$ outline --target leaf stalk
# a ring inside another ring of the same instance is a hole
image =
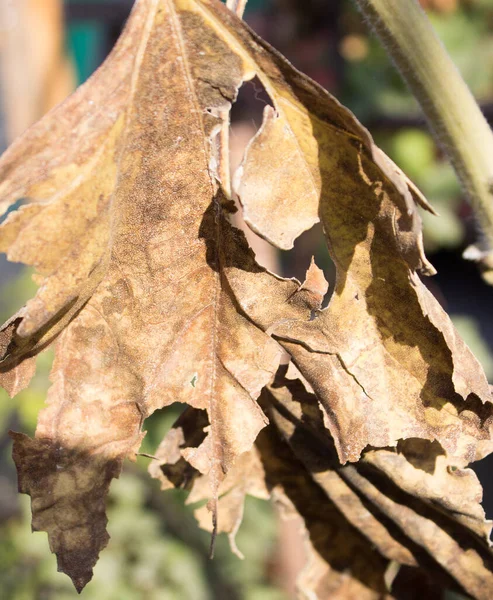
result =
[[[230,167],[230,110],[223,110],[220,114],[222,121],[221,130],[219,136],[219,177],[223,191],[228,199],[232,199],[232,189]],[[245,11],[247,0],[227,0],[225,5],[241,19]]]

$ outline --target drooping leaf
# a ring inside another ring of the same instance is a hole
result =
[[[188,458],[202,472],[209,474],[214,489],[237,456],[249,449],[266,419],[254,400],[276,371],[281,351],[277,343],[238,312],[227,282],[227,268],[259,271],[242,235],[227,223],[228,205],[223,201],[215,175],[213,136],[221,122],[213,113],[228,106],[241,82],[240,59],[227,50],[226,44],[191,11],[195,3],[174,4],[163,1],[140,0],[116,49],[96,75],[64,104],[39,123],[11,148],[0,165],[5,203],[25,194],[32,201],[10,216],[3,225],[2,247],[11,259],[33,264],[44,279],[36,297],[5,327],[4,377],[19,373],[19,364],[47,345],[65,328],[58,341],[47,409],[41,414],[35,442],[16,436],[14,448],[22,490],[33,496],[34,522],[48,529],[51,546],[57,551],[60,567],[70,574],[79,589],[87,582],[100,549],[106,544],[105,515],[100,509],[110,478],[118,475],[123,459],[137,452],[142,420],[156,409],[178,401],[209,411],[210,434]],[[62,516],[80,497],[79,479],[94,480],[97,471],[106,473],[91,501],[79,501],[78,520],[70,516],[70,528]],[[81,548],[76,574],[64,556]],[[41,487],[31,468],[38,455],[40,472],[46,473]],[[222,67],[209,72],[209,61],[217,61]],[[50,146],[51,136],[58,136],[56,152]],[[59,452],[66,456],[57,472]],[[52,488],[63,489],[63,494],[52,496]],[[293,293],[299,285],[288,282]]]
[[[395,445],[400,438],[417,437],[439,441],[462,466],[491,452],[492,397],[480,365],[456,333],[449,319],[415,272],[416,267],[427,267],[421,249],[419,222],[407,180],[394,168],[392,181],[387,174],[391,167],[371,141],[355,143],[336,143],[331,124],[323,121],[321,115],[309,113],[313,124],[313,143],[319,149],[320,213],[330,253],[337,270],[336,286],[327,309],[317,313],[316,319],[306,323],[285,313],[275,325],[261,304],[249,310],[249,315],[279,340],[322,400],[327,417],[327,425],[334,436],[341,461],[357,460],[366,445],[381,446]],[[267,158],[262,128],[249,147],[243,168],[249,172],[249,187],[261,186],[267,199],[280,192],[291,208],[284,216],[294,230],[298,224],[297,214],[307,206],[290,184],[272,189],[261,176],[258,165]],[[249,217],[255,230],[280,245],[277,232],[279,201],[266,209],[257,196],[242,198],[252,213],[270,211],[270,219]],[[269,177],[274,181],[285,181],[282,170],[273,165]],[[370,158],[388,169],[379,171]],[[311,156],[307,151],[302,157],[308,162]],[[352,179],[340,174],[353,172]],[[236,294],[241,297],[241,280]]]
[[[0,379],[13,394],[28,383],[34,355],[55,341],[57,355],[46,409],[41,413],[35,439],[13,433],[20,490],[32,495],[33,527],[47,531],[61,569],[70,575],[79,591],[88,582],[99,553],[108,541],[104,503],[110,481],[119,474],[124,459],[134,457],[142,438],[142,421],[155,410],[178,401],[193,409],[160,450],[166,485],[195,481],[191,498],[210,496],[218,528],[234,534],[240,520],[244,493],[263,495],[278,485],[304,518],[316,551],[330,570],[322,585],[372,598],[386,593],[385,572],[391,560],[410,566],[418,563],[414,549],[395,537],[367,505],[372,503],[402,529],[407,517],[399,511],[390,486],[382,490],[364,471],[373,459],[366,446],[378,448],[379,469],[410,497],[438,498],[443,490],[430,492],[426,481],[409,491],[389,465],[406,472],[409,463],[393,459],[399,439],[434,440],[447,456],[442,468],[460,467],[490,451],[491,395],[481,369],[414,271],[434,272],[423,253],[417,204],[428,206],[410,182],[374,145],[370,137],[353,116],[321,88],[299,73],[216,0],[138,0],[120,42],[99,71],[76,93],[18,140],[0,161],[0,197],[3,209],[22,196],[29,200],[2,223],[0,248],[11,259],[37,267],[38,293],[0,331]],[[337,268],[337,285],[327,310],[319,311],[327,284],[314,264],[303,284],[274,276],[257,265],[243,235],[228,223],[233,204],[223,195],[216,166],[224,160],[216,136],[241,84],[257,74],[275,105],[266,109],[264,125],[252,143],[236,180],[248,223],[263,236],[284,248],[320,218]],[[337,461],[363,459],[335,489],[312,474],[308,434],[298,448],[268,410],[275,423],[252,445],[269,420],[256,400],[277,371],[283,346],[316,396],[337,454],[331,450],[327,479],[342,481]],[[414,545],[429,543],[422,529],[441,526],[434,511],[416,533],[404,532]],[[480,560],[465,551],[452,575],[458,580],[471,559],[475,578],[482,574]],[[470,520],[459,522],[487,542],[475,507]],[[312,496],[328,507],[321,517]],[[340,548],[331,545],[329,531],[338,536]],[[477,590],[474,582],[460,580],[464,588]],[[350,581],[343,575],[349,564],[354,572]],[[468,474],[468,492],[478,488]]]
[[[400,438],[415,437],[439,441],[461,466],[491,453],[492,397],[481,367],[455,331],[449,319],[416,274],[416,269],[430,275],[435,271],[424,256],[417,205],[432,210],[412,183],[373,142],[370,136],[349,111],[318,86],[304,78],[276,54],[268,65],[261,52],[262,42],[254,38],[252,48],[261,68],[255,72],[271,97],[275,110],[266,106],[263,125],[250,144],[237,177],[237,187],[248,224],[263,237],[282,248],[289,248],[302,231],[320,218],[337,272],[336,285],[329,306],[308,323],[287,313],[277,315],[279,323],[273,324],[271,310],[263,305],[242,306],[254,320],[276,337],[290,354],[325,406],[327,425],[333,434],[341,461],[357,460],[366,445],[381,446],[395,445]],[[235,291],[240,299],[246,284],[240,279]]]
[[[323,422],[323,412],[315,395],[307,391],[300,380],[278,378],[262,395],[262,406],[270,418],[270,425],[260,433],[254,449],[244,458],[245,464],[257,464],[256,469],[244,469],[242,478],[232,472],[224,479],[221,500],[225,506],[235,506],[237,521],[225,522],[223,530],[230,534],[237,531],[241,514],[240,499],[249,493],[263,498],[263,484],[277,502],[288,504],[303,517],[310,541],[307,566],[300,576],[300,588],[306,595],[310,590],[318,598],[381,598],[409,585],[416,586],[425,597],[436,597],[444,587],[468,593],[475,598],[488,598],[493,584],[492,578],[493,558],[489,545],[491,523],[486,521],[481,506],[481,488],[472,470],[451,468],[450,459],[435,441],[412,439],[400,443],[397,449],[369,449],[356,465],[341,465],[332,439]],[[185,460],[174,461],[192,440],[185,435],[179,421],[175,427],[182,432],[178,440],[173,429],[160,448],[167,446],[167,453],[159,453],[150,471],[153,475],[171,484],[165,473],[175,472],[174,485],[180,486],[175,469],[184,473],[190,469]],[[192,500],[209,499],[203,477],[196,473],[196,478],[188,480]],[[203,511],[196,514],[202,527],[207,526]]]
[[[485,521],[484,511],[481,507],[482,491],[476,476],[472,470],[455,468],[451,459],[440,447],[425,440],[408,439],[395,448],[368,449],[358,464],[341,466],[338,462],[333,442],[324,427],[323,415],[315,396],[309,395],[299,383],[285,381],[284,385],[271,387],[272,400],[271,404],[272,418],[297,457],[351,523],[364,533],[384,556],[401,564],[420,567],[430,571],[434,579],[445,582],[444,570],[469,594],[476,598],[488,598],[493,585],[493,558],[489,542],[491,523]],[[372,518],[366,523],[365,512],[370,512],[379,523],[379,527],[372,525]]]

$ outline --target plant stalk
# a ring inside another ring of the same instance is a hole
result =
[[[479,246],[483,267],[493,270],[493,134],[473,96],[445,49],[417,0],[356,0],[359,8],[378,36],[412,92],[420,104],[437,141],[450,160],[467,195],[483,233]]]
[[[230,110],[224,110],[219,113],[222,120],[222,125],[219,137],[219,177],[223,191],[228,199],[232,199],[232,190],[229,155],[230,150],[229,146],[230,142]],[[245,9],[247,0],[227,0],[225,5],[241,19]]]

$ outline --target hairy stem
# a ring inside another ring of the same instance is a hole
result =
[[[356,0],[358,6],[377,34],[414,95],[420,103],[438,143],[448,156],[471,203],[484,235],[482,244],[491,261],[493,254],[493,134],[470,91],[450,58],[417,0]]]

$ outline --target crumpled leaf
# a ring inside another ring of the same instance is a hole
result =
[[[260,272],[242,234],[230,226],[226,218],[230,209],[222,197],[215,175],[213,137],[221,122],[215,114],[229,106],[241,82],[241,61],[193,10],[197,3],[139,0],[117,48],[96,75],[73,96],[34,127],[5,154],[0,165],[3,206],[23,195],[32,201],[10,215],[2,227],[2,247],[11,259],[33,264],[44,279],[37,295],[4,327],[4,374],[18,376],[21,362],[49,344],[60,333],[47,410],[41,414],[35,442],[16,436],[13,453],[18,457],[38,453],[40,471],[46,472],[46,488],[32,480],[31,460],[17,460],[22,489],[34,496],[34,522],[38,522],[37,510],[44,510],[51,546],[58,552],[60,568],[67,568],[79,590],[88,580],[100,549],[108,542],[104,532],[105,518],[98,501],[80,503],[79,519],[68,529],[60,515],[79,497],[78,478],[91,479],[106,460],[115,466],[105,471],[110,478],[118,475],[123,459],[137,452],[142,420],[157,408],[179,401],[209,412],[210,430],[200,447],[191,449],[187,459],[201,472],[208,473],[214,490],[237,456],[248,450],[267,420],[254,400],[276,371],[281,353],[279,345],[238,311],[227,283],[227,269]],[[90,545],[93,553],[82,552],[76,574],[63,555]],[[60,447],[71,458],[60,473],[55,468]],[[65,492],[54,502],[47,502],[55,486]],[[294,281],[286,283],[292,294],[300,285]],[[210,60],[223,66],[210,73]],[[96,487],[104,497],[107,481]],[[48,143],[58,135],[56,151]],[[93,528],[82,527],[87,520],[95,523]]]
[[[300,575],[300,598],[384,598],[411,585],[429,597],[438,597],[444,588],[455,589],[476,598],[488,598],[493,585],[493,558],[489,545],[491,523],[486,521],[480,504],[481,490],[475,474],[469,469],[451,469],[450,459],[436,442],[414,439],[403,442],[395,449],[369,449],[356,465],[340,465],[332,438],[324,426],[322,410],[316,396],[306,391],[301,381],[279,377],[262,395],[262,404],[272,423],[261,432],[245,463],[261,460],[261,468],[244,471],[243,477],[227,476],[223,483],[223,503],[238,506],[240,497],[248,493],[262,497],[258,491],[264,483],[274,499],[302,515],[310,538],[307,567]],[[159,455],[149,471],[163,481],[163,474],[176,466],[172,457],[180,455],[180,445],[191,443],[182,435],[179,442],[172,429],[160,448],[168,444],[168,451]],[[202,478],[198,473],[189,496],[195,500],[209,498]],[[240,522],[234,521],[223,528],[227,533],[236,532]],[[188,467],[183,460],[179,467],[184,473]],[[200,526],[208,525],[198,514]],[[237,509],[237,515],[241,520],[241,509]]]
[[[452,459],[435,443],[434,449],[426,440],[408,439],[395,449],[369,449],[358,464],[339,466],[332,440],[324,428],[322,415],[315,397],[308,394],[300,383],[284,381],[285,386],[272,388],[272,418],[296,455],[349,521],[361,530],[384,556],[401,564],[416,565],[432,571],[433,577],[447,581],[443,576],[442,569],[455,579],[466,592],[476,598],[487,598],[493,588],[493,557],[490,547],[491,522],[486,522],[481,504],[482,491],[476,476],[472,470],[454,468]],[[357,520],[365,518],[361,505],[380,522],[380,528]],[[347,497],[348,491],[357,499],[357,505]],[[388,531],[383,535],[382,527]],[[326,468],[332,463],[332,470]]]
[[[339,512],[307,474],[303,466],[276,433],[270,424],[259,435],[254,448],[244,454],[223,480],[220,490],[218,530],[227,533],[233,550],[241,556],[241,549],[236,548],[235,537],[243,516],[243,504],[246,493],[261,498],[273,497],[283,508],[283,514],[300,511],[312,536],[312,543],[307,542],[307,550],[313,554],[303,574],[303,589],[305,594],[310,588],[308,581],[324,590],[320,598],[340,597],[374,599],[384,597],[385,591],[384,574],[387,562],[370,548],[363,536],[348,523],[342,520]],[[161,481],[163,490],[173,486],[191,490],[187,504],[210,499],[210,487],[206,476],[201,475],[183,459],[183,450],[196,442],[195,433],[203,424],[203,416],[193,409],[187,409],[164,439],[149,468],[151,475]],[[206,505],[194,512],[201,527],[210,531],[210,520]],[[357,574],[354,579],[348,573],[348,568],[355,561]],[[351,593],[355,595],[333,596],[326,593]],[[194,421],[198,427],[190,427]],[[334,569],[326,567],[333,564]],[[312,544],[318,549],[313,551]]]
[[[293,357],[302,374],[314,388],[324,405],[327,424],[335,440],[341,462],[357,460],[365,446],[394,446],[400,438],[417,437],[439,441],[461,466],[491,453],[492,398],[481,367],[455,331],[448,317],[417,276],[416,269],[430,275],[435,271],[424,256],[420,220],[415,204],[433,211],[419,191],[390,159],[374,144],[370,135],[344,107],[317,85],[304,78],[276,54],[268,66],[260,53],[261,41],[254,38],[255,55],[262,67],[257,73],[275,105],[265,109],[263,125],[250,144],[235,182],[244,210],[246,222],[259,234],[281,248],[290,248],[298,235],[320,218],[337,272],[336,285],[328,307],[309,323],[284,312],[274,325],[269,307],[241,305],[252,319],[276,337]],[[240,299],[247,283],[239,280],[235,291]]]
[[[381,519],[364,514],[369,532],[359,533],[360,504],[372,503],[400,526],[406,521],[395,500],[356,467],[347,467],[345,485],[353,491],[344,513],[300,454],[296,468],[307,489],[286,480],[294,445],[275,438],[289,453],[267,473],[267,461],[250,449],[268,419],[256,400],[277,371],[283,347],[291,354],[306,383],[317,395],[337,451],[332,460],[371,462],[367,445],[385,449],[407,438],[437,441],[447,456],[446,468],[459,467],[490,452],[491,395],[481,369],[414,271],[434,272],[423,253],[417,204],[427,203],[348,111],[289,64],[216,0],[138,0],[122,37],[108,60],[83,87],[19,139],[0,161],[0,205],[4,210],[21,196],[29,200],[2,223],[0,249],[12,260],[36,266],[39,291],[0,331],[0,379],[13,394],[29,383],[34,356],[56,340],[56,355],[47,407],[41,414],[35,440],[13,433],[20,488],[32,496],[34,527],[46,530],[61,567],[80,589],[89,581],[98,554],[108,541],[104,503],[110,480],[118,475],[125,457],[133,458],[142,439],[141,422],[155,410],[178,401],[207,414],[189,421],[193,444],[176,428],[174,441],[160,450],[176,468],[165,475],[174,486],[185,461],[197,497],[203,497],[205,481],[211,488],[209,505],[216,519],[218,503],[224,511],[216,526],[233,534],[241,516],[241,499],[245,493],[265,494],[265,481],[275,480],[296,507],[307,504],[310,493],[329,505],[325,517],[301,507],[317,553],[330,565],[329,589],[359,589],[363,595],[385,594],[385,570],[390,560],[411,566],[416,550],[384,533]],[[311,265],[304,284],[275,277],[257,265],[243,235],[228,223],[232,207],[219,186],[218,165],[222,159],[216,137],[241,84],[257,74],[275,104],[265,112],[265,123],[252,143],[236,180],[249,225],[281,247],[290,247],[298,234],[321,218],[338,273],[335,290],[327,310],[319,311],[327,286],[318,267]],[[416,533],[404,532],[414,544],[432,544],[424,530],[432,517]],[[328,530],[340,534],[343,553],[328,544]],[[470,528],[479,518],[473,500],[464,526]],[[355,576],[348,583],[343,570],[354,561]],[[345,499],[348,490],[340,483],[337,492]],[[348,522],[336,529],[343,513]],[[378,551],[364,546],[370,538]]]
[[[389,163],[371,142],[355,144],[334,141],[332,125],[316,112],[318,105],[312,100],[313,143],[319,150],[320,212],[329,250],[337,270],[336,285],[327,308],[308,323],[284,311],[273,324],[271,312],[262,304],[244,308],[253,319],[280,341],[323,403],[327,425],[333,434],[341,462],[356,461],[367,445],[379,447],[395,445],[400,438],[417,437],[438,441],[462,466],[491,452],[492,397],[480,365],[455,331],[449,319],[415,272],[416,266],[426,268],[416,210],[411,204],[413,190],[395,169],[391,180],[370,161],[367,153],[372,152],[378,163],[388,167]],[[250,145],[243,168],[250,173],[250,186],[261,185],[266,198],[282,193],[291,209],[283,217],[289,219],[294,231],[298,223],[298,208],[303,211],[306,205],[289,183],[273,190],[258,171],[260,163],[266,160],[264,134],[261,129]],[[253,207],[249,221],[257,232],[280,245],[277,235],[277,210],[272,206],[266,209],[259,199],[248,196],[243,204]],[[269,176],[274,181],[287,181],[275,163]],[[254,220],[253,214],[256,209],[270,213],[270,218]],[[235,291],[240,299],[247,283],[239,280]],[[350,179],[339,174],[351,172],[360,174]],[[301,86],[295,90],[300,98],[306,92]]]
[[[185,503],[192,504],[211,500],[211,484],[209,475],[201,475],[185,458],[190,455],[190,449],[198,446],[206,435],[204,431],[209,426],[205,412],[188,407],[182,414],[165,437],[153,457],[154,461],[149,466],[149,474],[161,482],[161,490],[176,488],[191,490]],[[265,482],[265,474],[257,450],[253,448],[248,452],[243,453],[237,460],[219,486],[217,508],[218,519],[216,527],[218,533],[228,533],[231,548],[236,555],[243,559],[243,555],[236,545],[235,537],[243,518],[244,498],[246,494],[267,500],[270,495]],[[201,528],[212,532],[210,505],[204,505],[194,511]]]
[[[248,43],[257,65],[256,74],[274,103],[274,109],[266,105],[262,126],[248,146],[244,160],[235,177],[235,183],[244,211],[245,220],[252,229],[279,248],[290,249],[297,237],[320,219],[327,226],[323,207],[326,203],[334,210],[345,202],[351,202],[352,217],[348,221],[345,228],[350,230],[353,219],[361,219],[360,210],[354,201],[383,197],[392,205],[391,224],[394,249],[413,267],[429,275],[436,272],[424,255],[420,217],[416,209],[416,203],[431,212],[435,212],[418,189],[402,172],[374,143],[369,133],[357,120],[354,115],[325,90],[298,72],[276,52],[267,57],[264,50],[267,44],[251,33]],[[330,236],[341,234],[338,229],[327,230]],[[378,213],[378,207],[374,201],[369,205]],[[353,241],[339,239],[340,244]],[[270,164],[266,173],[264,164]]]
[[[285,321],[276,326],[269,325],[269,329],[291,355],[303,375],[315,391],[323,404],[327,426],[333,435],[341,462],[356,461],[367,445],[378,447],[395,446],[398,440],[413,437],[438,441],[460,468],[491,453],[492,399],[488,384],[481,367],[463,341],[459,338],[447,316],[416,275],[396,260],[392,265],[393,256],[370,251],[361,244],[356,251],[358,255],[347,274],[341,274],[328,307],[311,322]]]
[[[343,232],[337,242],[346,253],[355,248],[349,271],[339,270],[335,289],[327,308],[320,311],[319,296],[307,293],[307,282],[275,312],[275,321],[271,305],[243,303],[254,277],[233,272],[229,279],[238,300],[251,319],[277,340],[291,356],[302,375],[316,393],[323,405],[326,426],[333,436],[340,461],[357,461],[366,446],[384,447],[396,445],[399,440],[412,437],[438,441],[459,468],[488,455],[492,449],[492,396],[482,368],[455,330],[449,318],[415,273],[393,252],[389,253],[390,235],[384,229],[380,247],[370,240],[351,246]],[[364,225],[372,238],[373,222],[368,218]],[[309,308],[313,319],[303,318],[301,312]],[[307,275],[307,281],[314,276],[312,269]],[[359,221],[355,216],[354,229]]]

